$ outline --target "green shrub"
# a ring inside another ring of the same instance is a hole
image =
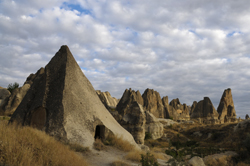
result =
[[[7,88],[10,92],[11,94],[14,90],[15,89],[19,87],[19,84],[16,82],[13,84],[9,84]]]
[[[248,134],[246,138],[243,142],[243,146],[247,149],[248,152],[250,152],[250,134]]]
[[[152,134],[148,132],[145,132],[145,136],[144,140],[151,139],[152,139]]]
[[[141,154],[141,158],[140,163],[141,161],[142,166],[159,166],[159,165],[156,158],[148,152],[146,155]]]

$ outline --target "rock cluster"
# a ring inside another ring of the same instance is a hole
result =
[[[40,74],[40,78],[27,80],[33,82],[29,90],[16,110],[13,114],[10,121],[22,125],[28,125],[43,130],[50,135],[55,137],[60,140],[72,143],[77,143],[83,146],[92,148],[95,138],[100,138],[105,139],[110,134],[121,137],[137,147],[132,135],[123,128],[119,124],[109,113],[100,100],[93,87],[89,81],[82,72],[81,70],[67,46],[62,46],[56,54],[46,66],[44,70]],[[37,76],[31,75],[30,77],[34,78]]]
[[[181,104],[178,98],[174,99],[170,102],[168,107],[169,109],[167,110],[167,114],[175,120],[190,120],[190,113],[189,109],[186,104]]]
[[[218,117],[219,115],[213,105],[211,101],[208,97],[204,97],[204,99],[200,101],[196,104],[195,102],[192,106],[194,109],[191,115],[191,119],[199,119],[200,124],[201,123],[208,124],[214,124],[219,123]],[[194,106],[195,103],[196,106]]]
[[[160,138],[163,134],[163,126],[153,114],[152,112],[153,112],[158,115],[158,109],[157,111],[158,105],[162,107],[161,111],[162,111],[161,115],[163,115],[163,106],[160,99],[159,101],[159,93],[152,90],[147,89],[143,95],[142,97],[140,93],[141,92],[128,89],[130,90],[126,89],[124,92],[122,97],[118,104],[116,109],[118,114],[112,113],[112,114],[119,123],[133,135],[136,142],[141,144],[144,143],[145,132],[147,132],[151,134],[153,139],[155,139]]]
[[[115,109],[119,101],[119,100],[111,96],[109,92],[108,91],[104,92],[99,91],[101,90],[96,90],[96,92],[102,102],[108,110]]]
[[[231,89],[226,89],[223,94],[220,101],[219,105],[217,109],[217,111],[219,114],[219,119],[221,122],[222,123],[231,122],[235,122],[237,120],[236,117],[236,112],[234,106],[234,104],[232,96]]]

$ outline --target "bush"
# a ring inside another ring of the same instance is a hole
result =
[[[96,139],[94,143],[94,148],[99,151],[101,150],[105,150],[106,148],[101,139]]]
[[[243,146],[247,149],[248,152],[250,152],[250,134],[248,134],[246,138],[243,142]]]
[[[141,154],[141,158],[140,163],[141,161],[142,166],[159,166],[159,165],[155,157],[148,152],[146,155]]]
[[[152,134],[148,132],[145,132],[145,136],[144,140],[151,139],[152,139]]]
[[[11,94],[14,90],[15,89],[19,87],[19,84],[16,82],[13,84],[9,84],[7,88],[10,92]]]

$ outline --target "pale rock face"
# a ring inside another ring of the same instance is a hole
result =
[[[11,95],[11,93],[5,88],[0,87],[0,105],[1,107],[1,102],[5,100],[5,99]]]
[[[218,116],[219,116],[213,105],[211,101],[208,97],[204,97],[204,99],[198,102],[194,109],[194,110],[191,116],[191,119],[199,119],[200,122],[206,124],[215,124],[219,123]]]
[[[157,139],[162,137],[164,133],[164,130],[163,125],[153,114],[148,111],[145,111],[146,116],[146,120],[145,131],[151,134],[152,135],[152,139]]]
[[[122,97],[117,105],[116,109],[120,115],[125,116],[127,112],[131,103],[135,101],[139,103],[139,104],[143,106],[144,102],[143,103],[143,99],[139,91],[135,91],[130,89],[128,90],[127,88],[124,92]]]
[[[119,100],[111,96],[109,92],[107,90],[106,92],[102,92],[99,90],[96,91],[96,92],[98,95],[100,99],[105,106],[108,110],[111,108],[115,108],[117,105],[119,101]]]
[[[182,105],[179,100],[178,97],[177,99],[173,99],[169,104],[169,110],[167,110],[169,115],[171,116],[169,117],[173,117],[174,120],[190,120],[189,109],[187,105],[185,104]]]
[[[113,134],[123,138],[124,140],[128,141],[136,147],[138,147],[133,138],[125,129],[121,127],[104,106],[100,100],[93,87],[89,81],[82,72],[81,70],[67,46],[62,46],[56,54],[46,66],[41,77],[33,80],[33,83],[21,103],[12,116],[10,122],[16,122],[21,125],[28,125],[43,130],[50,135],[55,137],[59,140],[72,143],[77,143],[83,146],[92,148],[95,138],[101,137],[100,138],[105,139],[109,134]]]
[[[143,108],[138,102],[134,101],[134,102],[130,104],[129,108],[126,115],[123,116],[122,120],[119,121],[119,122],[125,129],[131,133],[135,140],[137,144],[144,144],[145,133],[145,129],[146,117]]]
[[[233,98],[232,96],[231,89],[226,89],[223,94],[221,98],[220,103],[217,109],[217,110],[219,114],[219,120],[222,122],[220,123],[235,122],[237,120],[236,117],[236,112],[234,106]]]
[[[188,163],[189,164],[192,166],[205,166],[203,159],[197,156],[195,156],[189,160]]]
[[[164,107],[162,101],[162,100],[159,93],[158,92],[153,90],[154,89],[146,89],[143,94],[142,96],[144,101],[144,106],[145,110],[151,112],[155,117],[160,118],[164,118]]]
[[[229,165],[229,164],[233,157],[237,156],[238,154],[232,151],[227,151],[227,152],[219,154],[210,155],[205,157],[204,158],[203,160],[206,165],[222,165],[220,166],[224,165],[223,166]]]

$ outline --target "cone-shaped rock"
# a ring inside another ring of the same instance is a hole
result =
[[[144,101],[144,106],[145,110],[146,110],[152,113],[155,117],[160,118],[164,118],[164,108],[161,97],[160,96],[159,92],[156,91],[152,89],[146,89],[143,94],[142,96]]]
[[[14,113],[10,120],[11,122],[15,121],[20,124],[25,125],[29,125],[45,131],[49,134],[59,139],[67,142],[76,143],[89,147],[92,147],[95,137],[105,138],[108,134],[114,134],[119,136],[135,145],[136,145],[132,136],[118,124],[101,102],[89,80],[85,76],[75,60],[67,46],[62,46],[56,54],[46,66],[44,73],[39,79],[34,80],[32,85],[21,103]]]
[[[211,101],[208,97],[204,97],[204,100],[199,101],[195,107],[193,112],[191,116],[191,119],[199,119],[201,123],[210,124],[214,124],[219,123],[218,116],[218,114],[213,105]]]
[[[221,98],[220,103],[217,109],[217,110],[219,114],[219,118],[221,121],[221,123],[229,122],[233,122],[236,121],[236,112],[234,106],[233,98],[232,96],[231,89],[229,88],[225,90]]]

